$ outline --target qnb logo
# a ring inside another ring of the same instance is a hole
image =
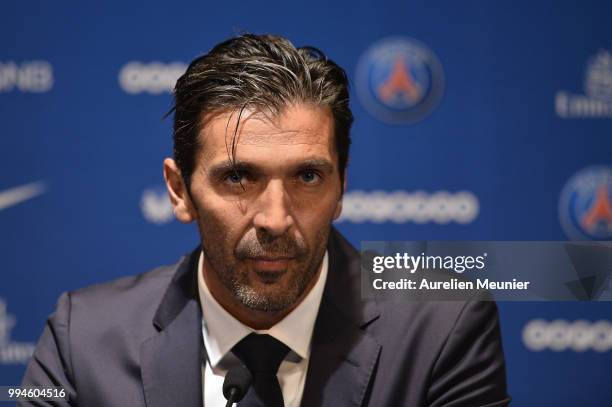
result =
[[[344,194],[342,216],[338,219],[338,223],[344,221],[358,223],[366,222],[381,223],[387,222],[400,223],[413,222],[419,224],[431,222],[442,224],[453,222],[464,224],[471,223],[479,214],[479,201],[471,192],[465,191],[454,193],[443,191],[429,193],[420,191],[414,192],[399,191],[389,192],[375,191],[371,192],[357,191],[350,191]]]
[[[566,118],[612,118],[612,53],[607,50],[602,50],[588,61],[584,78],[584,94],[576,94],[566,91],[558,91],[555,97],[555,110],[559,117]]]
[[[16,318],[12,315],[8,314],[5,301],[0,298],[0,364],[8,365],[19,364],[26,364],[34,352],[35,347],[35,343],[23,343],[11,341],[10,334],[12,329],[16,323]]]
[[[13,91],[19,91],[25,93],[42,93],[50,91],[54,84],[53,69],[50,62],[39,60],[33,61],[26,61],[19,63],[12,61],[0,62],[0,93],[7,93]]]
[[[149,188],[143,192],[140,203],[140,208],[145,219],[151,223],[157,224],[159,225],[171,222],[174,218],[172,205],[168,197],[166,190],[162,188]]]
[[[606,352],[612,349],[612,324],[608,321],[603,321],[591,322],[583,320],[579,320],[572,322],[564,320],[545,321],[540,319],[530,321],[524,328],[522,335],[525,346],[532,351],[541,351],[548,350],[560,352],[563,351],[571,351],[582,352],[590,350],[598,352]]]
[[[183,63],[178,62],[166,64],[159,62],[144,63],[138,62],[129,62],[121,68],[119,75],[119,84],[124,91],[129,94],[135,94],[146,93],[155,94],[168,93],[172,92],[177,80],[186,70],[187,66]]]

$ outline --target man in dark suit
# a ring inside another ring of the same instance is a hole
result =
[[[94,406],[223,406],[222,384],[227,372],[241,369],[251,376],[251,384],[239,406],[502,406],[509,404],[497,312],[494,302],[467,301],[443,302],[393,302],[380,299],[362,299],[360,292],[360,256],[330,224],[341,212],[352,120],[346,75],[340,67],[312,47],[297,48],[281,37],[244,35],[217,45],[211,52],[193,61],[175,86],[174,159],[164,160],[164,175],[177,220],[198,223],[202,244],[177,264],[129,278],[64,294],[44,330],[22,384],[32,386],[61,386],[69,394],[63,405]]]

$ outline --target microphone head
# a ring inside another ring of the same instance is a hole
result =
[[[248,369],[242,364],[232,368],[226,374],[223,385],[223,395],[228,401],[233,389],[235,389],[233,402],[238,402],[243,399],[251,384],[252,380],[252,375]]]

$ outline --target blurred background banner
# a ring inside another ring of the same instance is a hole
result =
[[[612,229],[612,3],[603,1],[380,1],[249,2],[244,4],[215,2],[57,2],[27,1],[2,3],[0,15],[0,271],[0,385],[18,384],[36,341],[61,292],[170,264],[199,243],[196,227],[175,222],[162,182],[162,159],[171,154],[171,120],[161,118],[171,106],[171,88],[190,60],[224,39],[245,32],[282,34],[298,45],[314,45],[347,70],[351,85],[351,106],[356,117],[344,215],[336,225],[357,247],[363,240],[611,240]],[[565,303],[499,303],[511,394],[518,406],[612,406],[612,303],[569,302]]]

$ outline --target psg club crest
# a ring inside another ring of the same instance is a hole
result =
[[[364,107],[377,118],[387,123],[400,124],[413,123],[423,119],[434,109],[441,99],[444,88],[444,76],[442,66],[435,54],[423,44],[415,40],[401,37],[391,37],[379,41],[370,47],[363,55],[358,64],[356,72],[356,91]]]
[[[561,194],[559,208],[560,218],[563,228],[570,239],[579,240],[612,240],[612,167],[602,166],[600,167],[590,167],[580,171],[570,178],[563,189]]]

